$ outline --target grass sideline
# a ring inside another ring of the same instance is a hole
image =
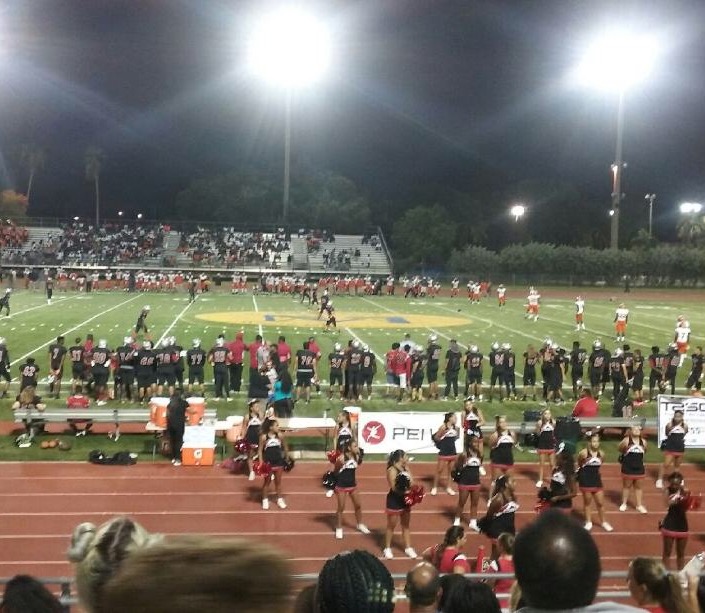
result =
[[[229,340],[241,329],[249,341],[261,330],[268,341],[284,334],[294,353],[310,335],[315,335],[325,357],[335,344],[357,338],[382,357],[394,341],[409,333],[413,341],[424,346],[430,333],[437,334],[445,350],[451,338],[457,338],[462,348],[476,343],[486,356],[493,341],[511,343],[519,358],[529,342],[538,346],[547,336],[569,349],[574,339],[588,347],[598,337],[610,348],[614,347],[612,322],[615,309],[623,295],[610,296],[606,290],[585,291],[587,332],[574,333],[573,290],[554,288],[543,291],[541,314],[538,323],[524,320],[524,288],[509,288],[507,306],[501,312],[493,298],[484,299],[480,305],[470,305],[466,298],[406,299],[401,297],[333,296],[339,323],[338,333],[325,333],[315,311],[289,295],[234,295],[224,292],[203,294],[189,307],[186,294],[127,294],[122,292],[74,293],[59,294],[49,307],[41,292],[16,291],[12,299],[13,317],[0,319],[0,336],[6,337],[11,356],[13,378],[18,376],[19,363],[32,354],[42,369],[38,395],[46,395],[47,347],[61,333],[70,347],[75,337],[93,333],[96,339],[105,338],[113,349],[131,332],[141,305],[150,304],[152,308],[148,321],[153,341],[165,334],[175,335],[186,348],[194,337],[201,338],[207,350],[221,331]],[[631,311],[627,342],[646,353],[654,343],[664,347],[672,340],[676,316],[685,313],[694,331],[690,345],[704,342],[700,331],[705,330],[705,316],[695,309],[696,292],[678,291],[639,294],[637,290],[628,296],[627,306]],[[12,444],[13,436],[0,436],[0,460],[37,459],[85,459],[89,450],[127,448],[140,452],[149,436],[125,435],[117,445],[105,439],[96,445],[95,436],[74,440],[74,450],[67,452],[35,449],[18,449]],[[378,362],[374,400],[359,403],[365,411],[446,411],[460,406],[452,402],[397,403],[394,399],[384,397],[384,367]],[[488,421],[499,411],[513,421],[520,421],[524,410],[538,407],[537,403],[508,401],[502,404],[479,403]],[[327,400],[325,394],[313,397],[310,404],[296,403],[297,416],[334,415],[345,403]],[[213,403],[220,417],[246,412],[243,394],[231,403]],[[0,421],[12,421],[11,400],[1,400]],[[553,410],[556,415],[569,414],[573,404],[569,401]],[[687,456],[694,461],[705,461],[705,452],[692,450]],[[648,404],[638,412],[644,416],[655,416],[655,404]],[[689,359],[679,373],[678,382],[682,386],[689,371]],[[656,442],[652,436],[649,460],[657,461]],[[63,401],[47,400],[48,406],[63,406]],[[601,412],[608,413],[609,403],[602,403]],[[327,380],[327,368],[322,368],[321,379]],[[519,384],[521,380],[521,366],[517,370]],[[63,397],[68,388],[64,381]]]

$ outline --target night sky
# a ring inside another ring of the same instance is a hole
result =
[[[657,192],[657,219],[665,226],[674,222],[673,210],[681,200],[705,200],[705,1],[496,0],[447,2],[440,0],[380,0],[357,2],[329,1],[314,5],[334,31],[335,59],[328,80],[294,97],[294,159],[350,176],[371,199],[399,199],[431,184],[486,194],[525,179],[567,181],[609,209],[610,165],[614,157],[616,96],[571,86],[566,78],[591,34],[611,23],[635,27],[664,41],[663,57],[651,78],[627,94],[625,146],[627,203],[642,207],[645,192]],[[118,209],[167,217],[176,194],[193,180],[244,165],[277,169],[282,163],[283,97],[243,71],[244,43],[250,16],[270,3],[217,0],[4,0],[0,7],[0,148],[3,158],[0,182],[24,192],[27,177],[15,160],[19,145],[33,141],[46,149],[46,168],[37,176],[30,215],[87,215],[92,209],[92,191],[84,176],[83,156],[87,145],[100,146],[107,157],[102,179],[105,216],[114,216]]]

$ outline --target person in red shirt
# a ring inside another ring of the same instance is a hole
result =
[[[244,338],[243,331],[236,332],[235,340],[226,345],[231,355],[231,362],[229,366],[229,384],[231,392],[240,392],[241,388],[243,365],[244,353],[247,347],[243,339]]]
[[[675,611],[689,611],[679,580],[678,573],[670,573],[660,561],[645,557],[636,557],[630,562],[627,579],[627,585],[631,595],[639,607],[651,613],[665,613]]]
[[[279,336],[278,340],[277,349],[277,354],[279,358],[279,364],[285,364],[287,368],[290,366],[291,360],[291,347],[287,344],[284,336]],[[310,348],[310,341],[309,346]]]
[[[67,398],[66,405],[68,409],[84,409],[90,407],[90,400],[88,396],[82,394],[82,389],[79,385],[73,394]],[[67,421],[70,427],[77,437],[86,435],[92,427],[93,423],[92,420],[78,419],[68,419]],[[77,425],[84,424],[84,429],[79,429]]]
[[[394,371],[394,364],[396,363],[397,355],[399,348],[399,343],[393,343],[390,351],[385,354],[386,374],[386,380],[387,386],[386,395],[389,396],[394,388],[398,387],[399,383]]]
[[[514,543],[514,535],[507,533],[501,533],[497,539],[498,557],[489,563],[488,572],[493,573],[514,573],[513,551]],[[510,594],[514,579],[503,578],[491,581],[495,594]],[[509,608],[509,597],[499,599],[499,603],[503,610]]]
[[[470,572],[470,565],[465,555],[461,550],[465,543],[467,538],[463,527],[459,526],[452,526],[446,530],[443,542],[435,546],[428,548],[422,555],[423,559],[434,565],[440,573],[450,573],[465,574]]]
[[[598,403],[594,398],[591,389],[586,387],[581,390],[581,397],[575,405],[572,414],[572,416],[576,418],[592,418],[597,417],[599,408]]]

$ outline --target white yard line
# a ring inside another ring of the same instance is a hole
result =
[[[184,314],[195,302],[189,302],[182,310],[172,322],[155,344],[154,346],[156,347],[160,345],[164,339],[169,333]]]
[[[259,312],[259,310],[257,302],[255,297],[253,293],[252,298],[253,303],[255,311],[255,312]],[[264,338],[263,329],[261,322],[258,326],[259,335],[263,338]]]
[[[366,345],[370,345],[353,332],[351,328],[347,327],[344,329],[347,333],[360,343],[361,346]],[[373,352],[377,361],[384,366],[386,366],[385,360],[378,355],[376,351]]]
[[[46,302],[42,304],[19,311],[11,313],[11,318],[9,319],[13,319],[18,315],[32,311],[37,309],[44,308],[58,304],[78,297],[76,294],[75,296],[71,296],[54,300],[52,305],[48,305]],[[4,318],[5,320],[9,318]]]
[[[50,340],[35,348],[29,352],[11,362],[11,366],[22,362],[27,358],[36,352],[48,346],[55,341],[56,336],[63,335],[65,336],[100,317],[133,301],[139,298],[143,299],[143,295],[137,295],[122,302],[91,317],[71,328],[61,332],[51,338]]]

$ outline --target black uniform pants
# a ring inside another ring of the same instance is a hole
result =
[[[229,366],[230,386],[230,390],[238,393],[241,389],[242,376],[243,368],[243,363],[239,364],[232,364]]]
[[[458,393],[458,383],[459,371],[446,371],[445,378],[446,383],[445,387],[444,396],[448,397],[452,387],[453,394],[457,399]]]
[[[215,396],[218,398],[229,396],[228,383],[228,373],[227,366],[223,365],[214,365],[214,378]]]
[[[167,433],[170,442],[172,459],[175,460],[181,461],[181,449],[183,444],[184,432],[184,425],[176,426],[169,424],[167,428]]]

